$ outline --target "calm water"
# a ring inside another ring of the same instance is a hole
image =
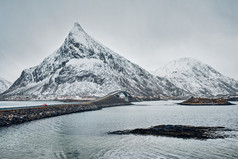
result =
[[[233,137],[222,139],[212,139],[204,141],[191,139],[182,139],[166,137],[145,136],[125,135],[107,135],[108,131],[131,129],[143,127],[144,128],[156,125],[165,124],[177,124],[203,126],[223,126],[238,130],[238,105],[228,106],[201,106],[193,107],[176,105],[174,101],[158,101],[156,102],[147,102],[137,103],[133,106],[124,106],[108,108],[103,109],[103,110],[72,114],[34,121],[18,125],[8,127],[0,128],[0,158],[30,158],[45,158],[49,159],[60,158],[80,158],[85,159],[92,158],[111,159],[124,158],[128,159],[153,158],[169,158],[173,159],[182,158],[238,158],[238,131],[229,132]]]

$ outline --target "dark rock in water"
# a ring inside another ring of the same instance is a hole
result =
[[[177,104],[184,105],[234,105],[231,103],[227,101],[229,100],[223,99],[219,99],[203,98],[197,98],[191,97],[191,98],[181,103],[179,103]]]
[[[161,136],[174,137],[186,139],[198,139],[202,140],[209,139],[215,139],[220,138],[222,139],[228,136],[218,132],[227,131],[233,131],[230,129],[228,129],[224,127],[205,127],[201,126],[195,127],[197,126],[176,125],[159,125],[157,126],[156,126],[148,128],[140,128],[132,130],[128,130],[118,131],[108,132],[108,134],[113,134],[124,135],[128,134],[143,135],[150,135]]]

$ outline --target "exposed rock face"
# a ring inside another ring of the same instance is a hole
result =
[[[169,63],[162,68],[158,69],[157,70],[153,72],[153,74],[167,78],[168,80],[178,87],[189,92],[190,92],[196,96],[208,97],[215,96],[221,94],[230,94],[235,95],[233,94],[238,94],[238,81],[223,75],[210,66],[207,65],[198,60],[189,58],[182,58],[177,60],[176,60]]]
[[[161,136],[174,137],[188,139],[201,139],[199,140],[210,139],[223,138],[227,137],[227,136],[223,134],[219,134],[219,131],[232,131],[229,129],[224,128],[226,127],[200,127],[181,125],[160,125],[156,126],[148,128],[140,128],[132,130],[128,130],[109,132],[109,134],[127,135],[126,134],[145,135],[150,135]]]
[[[48,98],[64,96],[102,96],[116,90],[124,90],[129,92],[133,95],[148,96],[157,96],[161,95],[168,96],[183,96],[188,94],[181,89],[178,88],[166,79],[158,77],[158,79],[142,68],[109,49],[98,42],[86,33],[78,23],[76,23],[68,35],[61,47],[51,55],[45,59],[40,65],[24,70],[19,78],[14,83],[4,94],[5,97],[17,95],[26,96],[34,96],[38,98]]]
[[[7,90],[11,85],[12,83],[0,77],[0,94]]]

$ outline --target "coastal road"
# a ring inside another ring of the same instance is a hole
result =
[[[59,102],[58,100],[56,104],[50,104],[51,103],[53,102],[51,101],[35,101],[37,104],[32,104],[35,102],[33,101],[26,101],[24,104],[17,106],[12,103],[11,102],[10,100],[9,103],[4,106],[1,106],[0,104],[0,111],[3,110],[12,110],[19,109],[32,108],[43,107],[47,107],[61,105],[76,105],[81,104],[90,103],[102,100],[107,98],[111,96],[119,95],[123,93],[124,94],[131,95],[128,92],[120,90],[119,90],[112,92],[107,95],[96,99],[91,101],[81,102]],[[41,102],[43,104],[39,104],[37,102]],[[4,102],[9,102],[7,101],[1,101]],[[5,106],[7,105],[12,105],[10,106]],[[14,101],[14,102],[18,102],[18,101]],[[21,101],[19,101],[19,102],[23,102]],[[49,102],[49,104],[47,103]],[[45,105],[46,104],[48,105]]]

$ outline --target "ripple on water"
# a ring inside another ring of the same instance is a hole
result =
[[[151,158],[170,158],[174,159],[181,158],[238,158],[237,148],[238,146],[238,132],[227,132],[233,134],[233,137],[224,139],[209,140],[203,141],[190,139],[188,140],[166,137],[123,135],[108,135],[107,132],[112,131],[148,127],[163,124],[182,124],[200,126],[223,126],[238,130],[238,117],[237,119],[238,110],[238,106],[222,107],[184,107],[178,106],[172,102],[150,102],[140,103],[140,106],[130,106],[109,108],[98,111],[71,114],[61,116],[38,120],[18,125],[2,128],[0,128],[0,150],[1,158],[63,158],[99,158],[103,159],[120,158],[140,158],[144,159]]]

